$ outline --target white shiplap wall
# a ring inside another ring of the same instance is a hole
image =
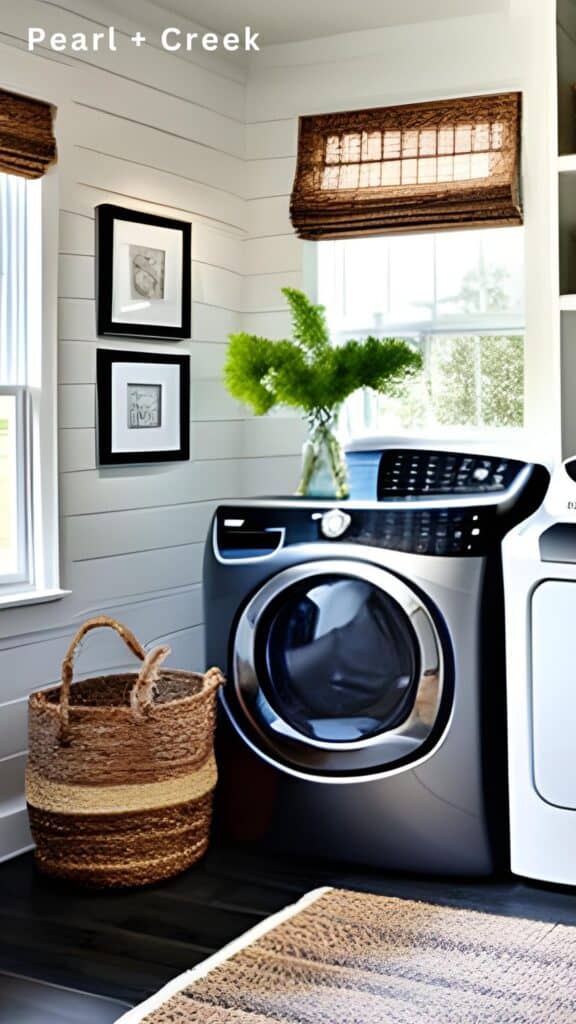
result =
[[[28,54],[23,42],[28,25],[42,25],[49,31],[97,31],[99,17],[107,21],[102,5],[79,0],[67,5],[27,0],[3,12],[0,36],[0,86],[50,100],[58,107],[59,261],[59,409],[62,584],[73,593],[58,603],[0,611],[0,860],[30,844],[22,798],[26,743],[26,697],[31,690],[55,681],[67,642],[84,618],[104,611],[126,622],[147,646],[166,640],[172,648],[172,664],[190,668],[203,666],[201,579],[203,544],[212,510],[219,499],[293,486],[297,446],[289,442],[282,421],[250,420],[244,408],[230,398],[220,382],[228,332],[240,329],[245,299],[246,180],[244,106],[246,69],[234,58],[202,55],[180,59],[156,49],[143,53],[128,45],[122,31],[136,28],[116,17],[120,52],[69,56],[48,52]],[[193,338],[179,345],[133,341],[96,340],[95,327],[94,272],[94,206],[104,201],[188,220],[192,223]],[[97,470],[95,454],[95,353],[98,346],[191,353],[191,463]],[[131,658],[113,635],[101,634],[86,639],[79,667],[81,675],[131,664]]]

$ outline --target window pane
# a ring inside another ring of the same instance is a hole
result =
[[[17,503],[16,436],[17,421],[16,416],[16,400],[14,396],[0,396],[0,577],[18,573]]]
[[[434,316],[435,299],[434,280],[434,236],[429,234],[390,237],[390,264],[391,300],[388,314],[389,322],[395,324],[428,321]]]
[[[385,397],[364,393],[353,397],[347,405],[345,418],[349,432],[466,427],[477,429],[523,426],[524,360],[523,230],[517,227],[486,230],[442,232],[318,243],[318,292],[320,302],[325,305],[335,345],[348,337],[382,336],[406,337],[419,346],[424,357],[424,370],[417,380]]]
[[[522,228],[512,228],[439,234],[436,240],[437,295],[439,317],[456,316],[474,317],[501,312],[521,313],[523,306],[523,287]]]
[[[27,281],[26,277],[27,257],[27,179],[6,174],[0,174],[0,385],[28,384],[26,355],[27,339]]]
[[[523,337],[516,335],[437,335],[420,338],[425,364],[424,372],[415,381],[397,388],[394,394],[386,395],[365,391],[351,397],[343,410],[342,427],[346,434],[379,433],[411,429],[432,431],[449,427],[483,429],[502,428],[518,428],[523,426],[524,385],[523,380]]]

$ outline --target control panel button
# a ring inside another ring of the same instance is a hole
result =
[[[484,466],[480,466],[474,470],[472,475],[474,480],[481,482],[485,481],[489,477],[490,473],[489,469]]]
[[[328,510],[322,517],[320,525],[321,533],[328,539],[336,539],[342,536],[351,524],[351,518],[349,514],[340,509],[335,509]]]

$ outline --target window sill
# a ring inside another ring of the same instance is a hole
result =
[[[7,608],[23,606],[50,602],[59,600],[71,594],[70,590],[55,589],[33,590],[0,594],[0,610]]]

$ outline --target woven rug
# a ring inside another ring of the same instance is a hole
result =
[[[268,920],[206,962],[172,982],[156,996],[120,1019],[125,1024],[328,1024],[570,1024],[576,1020],[576,927],[334,889],[312,892],[295,906]]]

